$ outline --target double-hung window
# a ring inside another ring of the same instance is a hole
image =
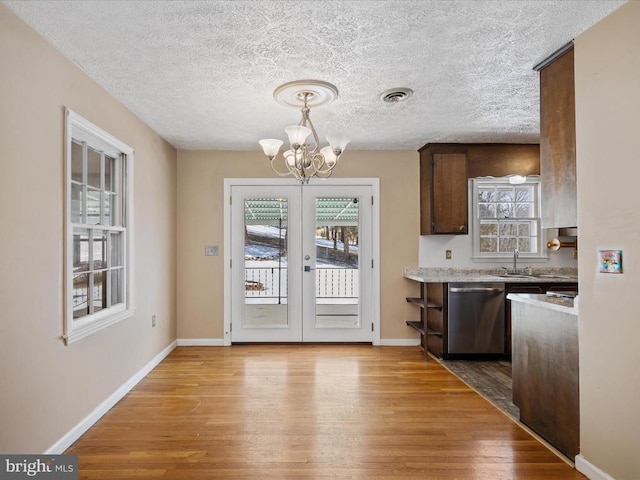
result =
[[[513,258],[516,248],[520,257],[544,257],[542,245],[540,218],[540,183],[538,179],[529,179],[519,184],[511,184],[508,178],[479,178],[473,180],[473,238],[475,258],[493,258],[506,257]]]
[[[133,311],[132,272],[132,217],[133,149],[70,110],[66,110],[66,205],[65,306],[64,339],[67,344],[100,330],[131,315]]]

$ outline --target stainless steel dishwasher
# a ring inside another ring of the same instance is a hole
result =
[[[448,354],[452,355],[471,354],[505,354],[505,283],[450,283],[448,290]]]

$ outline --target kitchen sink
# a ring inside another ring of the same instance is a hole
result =
[[[529,278],[533,279],[537,278],[554,279],[574,279],[576,278],[569,275],[555,274],[541,274],[533,273],[529,274],[525,273],[519,273],[507,272],[500,274],[495,274],[494,276],[502,278]]]

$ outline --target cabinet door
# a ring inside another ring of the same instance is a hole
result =
[[[573,48],[540,71],[540,168],[542,180],[542,214],[541,218],[542,228],[551,228],[572,227],[577,225],[576,157],[574,79],[574,55]]]
[[[467,155],[463,153],[433,153],[431,161],[432,198],[431,202],[432,218],[431,233],[438,234],[468,234],[468,197],[467,174]]]

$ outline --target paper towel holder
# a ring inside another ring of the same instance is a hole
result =
[[[547,248],[553,251],[557,251],[561,248],[573,248],[577,250],[577,238],[572,236],[572,239],[566,239],[561,237],[559,238],[554,238],[547,243]]]

